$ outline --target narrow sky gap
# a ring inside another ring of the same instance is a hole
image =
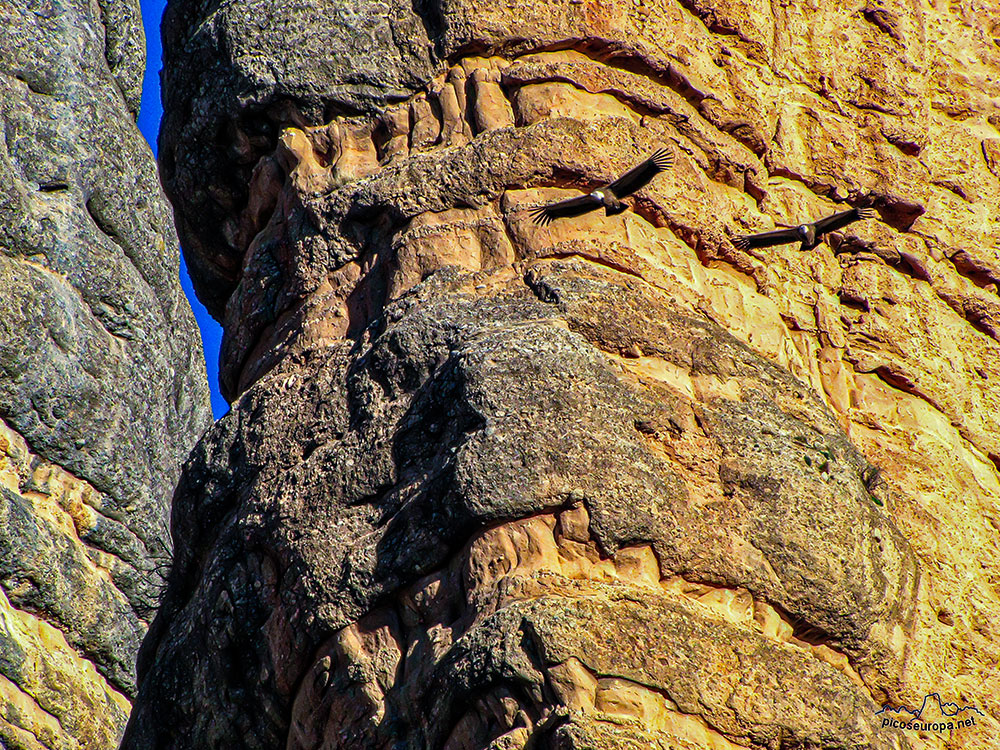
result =
[[[160,24],[166,0],[141,0],[141,8],[146,39],[146,67],[144,77],[142,102],[138,122],[139,127],[156,156],[157,152],[157,136],[162,115],[159,74],[162,57],[160,38]],[[219,392],[218,362],[222,331],[219,325],[196,298],[186,266],[182,255],[180,265],[180,278],[183,289],[192,307],[200,329],[206,362],[208,379],[211,390],[212,411],[216,419],[228,412],[229,406]]]

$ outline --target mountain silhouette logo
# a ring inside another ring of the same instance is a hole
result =
[[[915,709],[904,706],[896,707],[886,704],[874,714],[883,716],[882,727],[923,731],[943,732],[976,725],[976,715],[981,717],[986,715],[980,709],[973,706],[960,706],[956,703],[943,701],[938,693],[928,693],[919,708]]]

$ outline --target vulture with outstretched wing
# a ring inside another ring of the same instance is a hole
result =
[[[804,251],[812,249],[822,242],[825,234],[842,228],[856,221],[875,218],[877,214],[873,208],[855,208],[820,219],[813,223],[751,235],[738,235],[733,240],[733,245],[742,251],[750,248],[784,244],[797,241],[801,243],[800,249]]]
[[[604,207],[608,216],[622,213],[630,206],[620,200],[637,191],[649,183],[654,176],[670,167],[673,162],[673,155],[665,149],[659,149],[647,159],[624,174],[613,182],[586,195],[575,197],[552,204],[533,208],[528,212],[539,225],[546,225],[558,218],[577,216],[599,208]]]

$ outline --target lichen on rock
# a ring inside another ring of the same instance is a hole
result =
[[[950,747],[990,747],[999,645],[992,631],[1000,461],[990,420],[996,406],[998,282],[994,96],[1000,56],[982,28],[958,21],[972,6],[769,7],[730,2],[435,4],[393,6],[377,17],[367,4],[274,11],[294,32],[260,37],[241,3],[212,11],[178,0],[170,7],[164,173],[201,295],[224,324],[221,385],[235,406],[195,451],[175,500],[173,526],[179,545],[163,606],[143,648],[141,688],[124,747],[224,747],[233,735],[247,748],[298,748],[937,747],[937,738],[881,725],[880,706],[918,706],[929,692],[984,711],[981,728],[955,731]],[[676,163],[631,199],[633,210],[611,218],[600,211],[538,227],[530,208],[594,189],[663,146]],[[745,253],[730,238],[829,214],[849,204],[878,210],[804,254],[793,244]],[[334,26],[311,33],[318,12],[411,32],[377,37],[385,62],[377,75]],[[288,52],[290,39],[333,45],[312,67]],[[178,702],[176,685],[198,686]]]
[[[59,0],[47,3],[7,2],[0,5],[0,287],[0,746],[6,748],[103,750],[118,747],[136,688],[135,661],[141,639],[157,606],[172,544],[167,525],[169,499],[184,457],[211,419],[198,329],[179,285],[175,230],[150,151],[135,125],[146,55],[138,3],[116,0],[88,3]]]

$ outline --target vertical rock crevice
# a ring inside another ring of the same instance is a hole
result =
[[[78,747],[109,749],[119,746],[137,686],[134,659],[159,600],[172,544],[167,525],[169,500],[185,456],[211,420],[198,330],[179,285],[174,226],[149,150],[136,127],[145,53],[139,7],[130,2],[81,3],[61,0],[42,7],[26,2],[5,3],[0,10],[0,365],[0,746],[35,750]]]

